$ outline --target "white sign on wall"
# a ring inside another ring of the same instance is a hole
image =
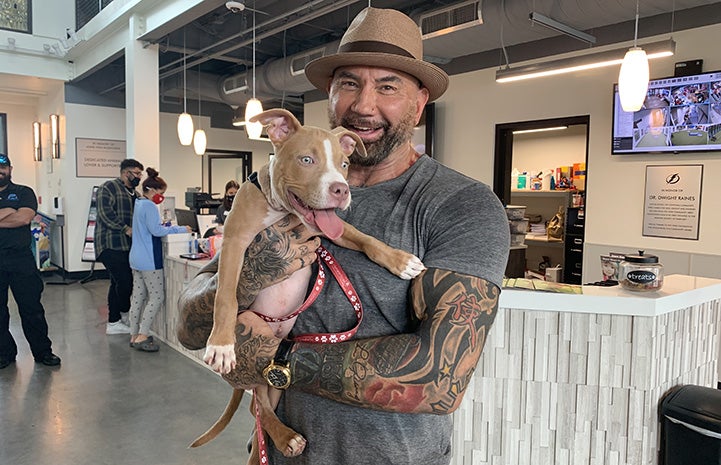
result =
[[[649,236],[684,239],[698,240],[699,236],[700,208],[703,165],[646,166],[646,181],[644,205],[643,236]]]
[[[120,164],[126,157],[126,142],[122,140],[76,138],[76,174],[78,177],[116,178],[119,174],[120,170]]]

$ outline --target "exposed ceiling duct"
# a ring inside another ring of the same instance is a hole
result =
[[[340,41],[337,41],[318,48],[303,52],[281,59],[271,60],[256,68],[256,96],[262,100],[268,98],[281,98],[293,96],[299,96],[314,89],[313,85],[306,79],[304,72],[305,65],[312,60],[336,52]],[[221,78],[219,89],[221,99],[231,105],[243,105],[250,97],[246,91],[248,88],[247,71]]]

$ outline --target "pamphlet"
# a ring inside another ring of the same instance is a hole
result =
[[[570,294],[582,294],[582,285],[577,285],[553,282],[537,279],[511,278],[504,278],[502,288],[541,291]]]

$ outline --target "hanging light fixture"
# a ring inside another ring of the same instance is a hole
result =
[[[645,51],[637,45],[639,14],[639,1],[637,0],[636,5],[634,45],[626,53],[620,69],[618,86],[619,90],[619,96],[623,110],[627,112],[632,112],[640,110],[646,98],[648,89],[649,79],[649,69],[648,58]]]
[[[256,97],[255,93],[256,87],[255,71],[256,33],[255,3],[254,2],[253,13],[253,34],[252,61],[253,65],[252,74],[252,98],[246,103],[245,116],[246,125],[245,126],[247,134],[250,139],[259,139],[263,129],[262,123],[258,122],[250,123],[249,119],[263,111],[262,104]]]
[[[189,146],[193,140],[193,121],[191,115],[187,113],[187,101],[186,60],[185,27],[183,30],[183,89],[184,97],[183,95],[184,111],[178,117],[177,128],[178,138],[182,146]]]
[[[33,147],[34,161],[38,162],[42,161],[41,138],[41,124],[39,121],[35,121],[32,123],[33,131]]]
[[[201,104],[200,81],[200,64],[198,67],[198,128],[195,132],[193,138],[193,142],[194,150],[197,155],[202,155],[205,153],[207,145],[207,137],[205,132],[202,128],[201,121],[202,114],[201,111]]]
[[[60,151],[59,128],[59,115],[55,114],[50,114],[49,117],[50,121],[51,135],[52,158],[56,159],[60,159]]]

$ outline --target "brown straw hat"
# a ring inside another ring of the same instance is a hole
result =
[[[423,60],[423,45],[419,27],[412,19],[397,10],[367,7],[356,16],[343,36],[336,54],[315,59],[306,65],[305,73],[310,82],[318,89],[325,91],[330,79],[337,68],[343,66],[374,66],[398,70],[416,77],[430,92],[429,101],[433,101],[441,96],[448,87],[449,79],[447,74],[440,68]]]

